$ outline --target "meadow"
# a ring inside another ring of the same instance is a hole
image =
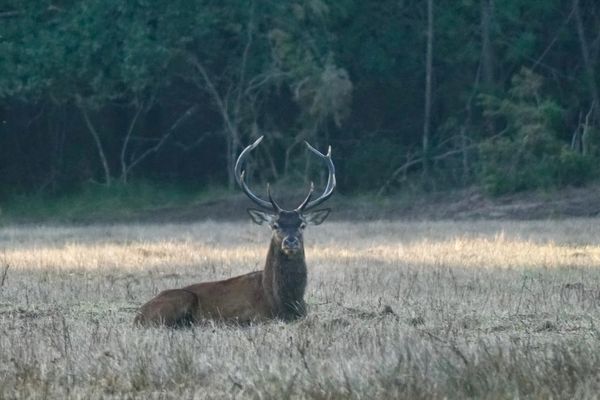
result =
[[[309,275],[307,293],[308,317],[293,323],[277,322],[243,326],[208,323],[188,329],[141,328],[131,325],[137,307],[163,289],[230,277],[262,268],[269,240],[269,229],[246,222],[203,222],[184,224],[142,224],[74,226],[5,226],[0,229],[0,398],[229,399],[425,399],[598,398],[600,389],[600,220],[596,219],[568,219],[543,221],[329,222],[307,229],[305,244]]]

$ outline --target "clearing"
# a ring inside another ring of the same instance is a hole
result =
[[[268,229],[245,222],[220,222],[71,226],[11,226],[0,228],[0,398],[259,398],[263,399],[468,398],[596,398],[600,390],[600,220],[594,218],[517,222],[507,220],[411,222],[329,222],[306,231],[306,249],[309,268],[308,317],[292,324],[276,322],[245,327],[212,324],[181,330],[134,328],[131,323],[137,307],[160,290],[200,281],[220,279],[262,268],[268,244]]]

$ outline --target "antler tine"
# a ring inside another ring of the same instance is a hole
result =
[[[325,155],[320,152],[312,146],[305,140],[305,143],[310,151],[314,153],[327,164],[329,174],[328,175],[328,179],[326,187],[322,195],[318,198],[305,204],[303,210],[308,210],[315,207],[319,205],[325,201],[331,196],[336,185],[335,168],[331,156],[331,146],[328,147],[327,155]]]
[[[242,166],[249,153],[255,148],[256,148],[263,138],[263,136],[261,136],[253,143],[245,148],[240,154],[236,162],[234,169],[234,174],[237,182],[247,196],[258,205],[266,209],[274,209],[274,204],[266,201],[260,198],[251,191],[247,185],[245,181],[245,171],[242,170]]]
[[[314,184],[311,180],[309,192],[307,196],[303,201],[296,209],[296,211],[303,211],[306,206],[312,197],[312,196],[314,192]]]
[[[237,182],[241,185],[242,166],[249,153],[260,144],[264,137],[265,136],[260,136],[255,142],[245,148],[239,155],[234,168],[234,174]]]
[[[245,182],[245,171],[242,171],[240,177],[240,185],[245,194],[253,201],[259,206],[269,210],[273,209],[273,205],[271,203],[259,198],[259,197],[254,194],[249,188]]]
[[[272,206],[274,210],[275,210],[278,212],[282,211],[282,209],[276,202],[272,196],[271,192],[270,185],[271,184],[267,183],[267,193]]]

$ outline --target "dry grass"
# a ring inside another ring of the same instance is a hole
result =
[[[269,239],[266,229],[244,224],[206,222],[197,224],[70,227],[7,227],[0,229],[0,398],[246,398],[269,399],[300,398],[322,399],[419,398],[597,398],[600,391],[600,225],[598,220],[571,220],[556,222],[327,223],[307,232],[307,257],[309,265],[308,318],[291,324],[277,322],[247,327],[211,325],[182,330],[133,328],[131,322],[137,306],[161,290],[199,281],[219,279],[261,268]]]

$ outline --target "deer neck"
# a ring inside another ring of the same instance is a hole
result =
[[[304,250],[302,247],[300,252],[292,257],[287,256],[281,249],[281,245],[273,238],[271,241],[263,274],[263,286],[268,297],[271,301],[274,314],[279,317],[286,320],[295,319],[304,315],[305,311],[305,306],[303,298],[306,286],[307,278],[307,269],[304,254]]]

